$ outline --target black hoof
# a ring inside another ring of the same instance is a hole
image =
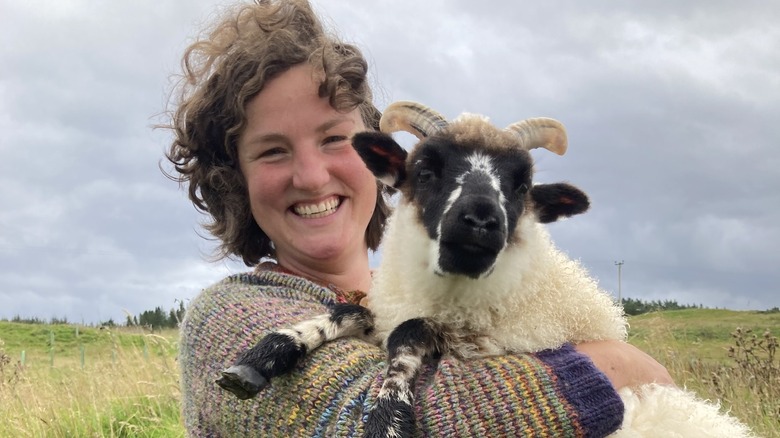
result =
[[[388,437],[409,438],[414,436],[417,429],[416,424],[416,420],[413,407],[409,404],[398,400],[384,399],[380,399],[374,408],[369,413],[364,434],[364,438],[384,438]]]
[[[215,381],[222,388],[231,392],[239,399],[244,400],[252,398],[269,385],[268,380],[251,367],[244,365],[234,365],[223,371],[222,372],[222,377]]]

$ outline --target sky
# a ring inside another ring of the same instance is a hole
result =
[[[616,296],[740,310],[763,310],[780,306],[780,56],[780,2],[703,0],[671,1],[570,1],[318,0],[313,3],[331,29],[363,50],[369,61],[377,106],[382,109],[395,100],[418,100],[452,119],[462,112],[483,113],[500,127],[525,118],[543,116],[559,119],[568,129],[569,151],[562,157],[536,150],[536,182],[570,181],[590,195],[590,212],[548,226],[557,246],[587,267],[603,288]],[[77,1],[0,0],[0,307],[0,318],[24,317],[57,318],[92,324],[111,319],[117,322],[159,306],[167,311],[225,276],[250,269],[235,260],[209,261],[215,244],[200,226],[205,220],[188,201],[184,190],[163,175],[163,154],[172,139],[168,130],[153,128],[163,122],[184,49],[229,2],[194,0]]]

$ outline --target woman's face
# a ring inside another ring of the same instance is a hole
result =
[[[291,269],[311,269],[321,264],[345,260],[349,263],[349,257],[366,257],[365,232],[376,203],[377,190],[375,179],[351,145],[351,135],[365,129],[358,110],[342,114],[329,105],[327,98],[320,98],[317,93],[319,83],[310,65],[300,65],[292,68],[267,83],[262,91],[246,105],[247,124],[238,141],[239,164],[247,183],[250,203],[254,219],[274,243],[279,263]]]

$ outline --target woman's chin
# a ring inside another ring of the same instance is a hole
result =
[[[337,259],[346,253],[347,248],[343,239],[336,239],[331,238],[327,239],[320,239],[301,245],[300,251],[312,259],[322,261],[329,261]]]

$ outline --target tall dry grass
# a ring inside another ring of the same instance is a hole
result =
[[[758,334],[752,329],[737,328],[730,333],[730,341],[720,348],[723,354],[716,354],[712,343],[693,338],[680,343],[680,334],[665,321],[645,321],[641,327],[648,330],[639,340],[632,341],[665,365],[677,384],[691,390],[704,399],[719,402],[722,409],[751,427],[758,437],[780,437],[780,357],[778,353],[778,338],[768,330],[761,330]]]
[[[164,336],[141,334],[143,342],[120,336],[111,346],[96,352],[97,359],[85,361],[83,369],[77,351],[70,354],[59,353],[52,367],[45,349],[32,354],[24,368],[20,366],[18,352],[8,353],[0,341],[0,437],[184,437],[180,413],[180,395],[175,344],[176,332]],[[777,336],[770,331],[741,329],[720,333],[706,326],[714,320],[713,315],[703,315],[706,323],[686,318],[676,323],[668,315],[632,321],[633,342],[658,359],[667,367],[677,383],[692,390],[705,399],[720,400],[723,408],[753,428],[759,437],[780,437],[780,361]]]
[[[47,358],[33,357],[23,367],[19,359],[13,359],[0,348],[0,404],[2,411],[0,418],[0,437],[184,437],[184,430],[180,423],[178,372],[172,352],[175,348],[167,338],[155,335],[144,335],[144,347],[130,346],[113,349],[111,356],[82,363],[78,354],[58,356],[53,367]]]
[[[732,334],[733,344],[728,351],[728,355],[734,362],[712,366],[694,362],[688,367],[690,371],[702,384],[702,392],[723,402],[738,417],[747,419],[762,436],[773,437],[780,437],[780,362],[777,355],[778,339],[767,330],[760,335],[754,333],[752,329],[737,328]]]

